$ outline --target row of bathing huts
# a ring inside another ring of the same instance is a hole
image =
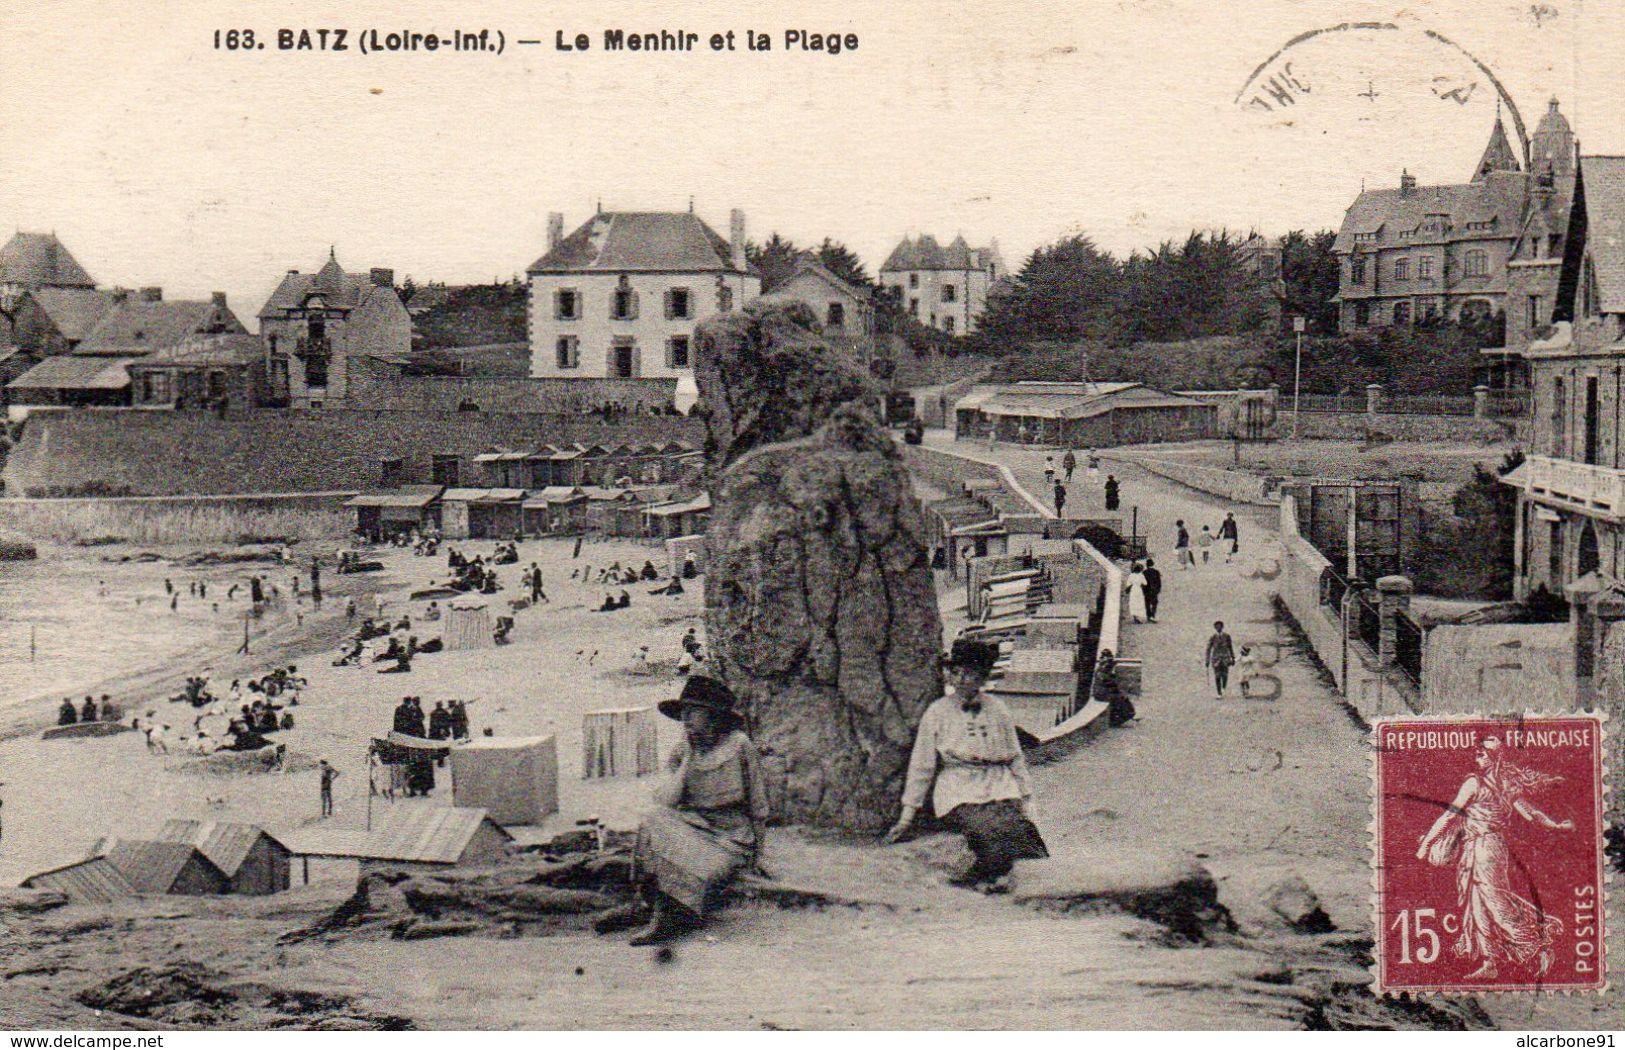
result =
[[[432,484],[394,484],[359,494],[345,503],[356,515],[356,532],[379,540],[403,533],[437,531],[449,539],[495,539],[591,531],[614,536],[665,539],[702,533],[710,512],[710,500],[699,484],[703,455],[691,443],[675,441],[615,446],[576,444],[560,447],[545,445],[515,450],[492,450],[472,457],[472,477],[462,478],[462,462],[436,460]]]

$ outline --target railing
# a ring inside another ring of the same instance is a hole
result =
[[[1490,391],[1487,397],[1486,414],[1491,418],[1503,419],[1510,418],[1524,418],[1530,415],[1531,395],[1529,390],[1505,390],[1503,391]]]
[[[1357,595],[1354,604],[1354,611],[1356,615],[1355,629],[1356,635],[1375,654],[1380,652],[1381,616],[1377,597],[1374,592],[1361,590]]]
[[[1449,415],[1470,416],[1474,415],[1474,399],[1470,396],[1404,396],[1400,397],[1383,397],[1378,404],[1378,412],[1396,414]]]
[[[1367,408],[1367,400],[1363,394],[1350,396],[1336,395],[1309,395],[1305,394],[1297,400],[1301,411],[1316,412],[1349,413],[1364,413]],[[1282,409],[1290,412],[1294,400],[1289,396],[1283,396],[1282,401]]]
[[[1420,688],[1423,641],[1423,629],[1408,613],[1401,613],[1395,616],[1395,633],[1394,650],[1395,664],[1405,675],[1415,687]]]
[[[1614,517],[1625,515],[1625,471],[1544,456],[1529,456],[1526,462],[1526,490],[1529,494],[1560,502],[1589,511],[1599,511]]]
[[[1321,573],[1319,592],[1319,604],[1340,614],[1344,597],[1350,585],[1347,580],[1330,567]]]

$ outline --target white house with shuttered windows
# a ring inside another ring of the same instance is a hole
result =
[[[549,215],[548,251],[528,269],[531,376],[557,378],[681,378],[693,375],[695,327],[702,318],[739,309],[760,293],[760,276],[746,263],[744,214],[732,212],[729,239],[724,239],[691,212],[600,212],[567,237],[563,235],[563,216]]]

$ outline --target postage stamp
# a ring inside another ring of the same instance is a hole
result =
[[[1374,725],[1374,784],[1375,988],[1378,992],[1593,991],[1607,987],[1605,882],[1603,864],[1604,718],[1582,714],[1503,717],[1381,719]]]

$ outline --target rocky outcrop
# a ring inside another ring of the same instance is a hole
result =
[[[739,696],[762,754],[775,815],[783,821],[867,831],[880,830],[896,817],[913,732],[926,705],[940,693],[941,626],[929,566],[923,517],[898,451],[869,405],[870,387],[856,369],[825,347],[792,307],[761,307],[702,325],[697,380],[707,410],[713,503],[706,579],[707,629],[715,670]]]

